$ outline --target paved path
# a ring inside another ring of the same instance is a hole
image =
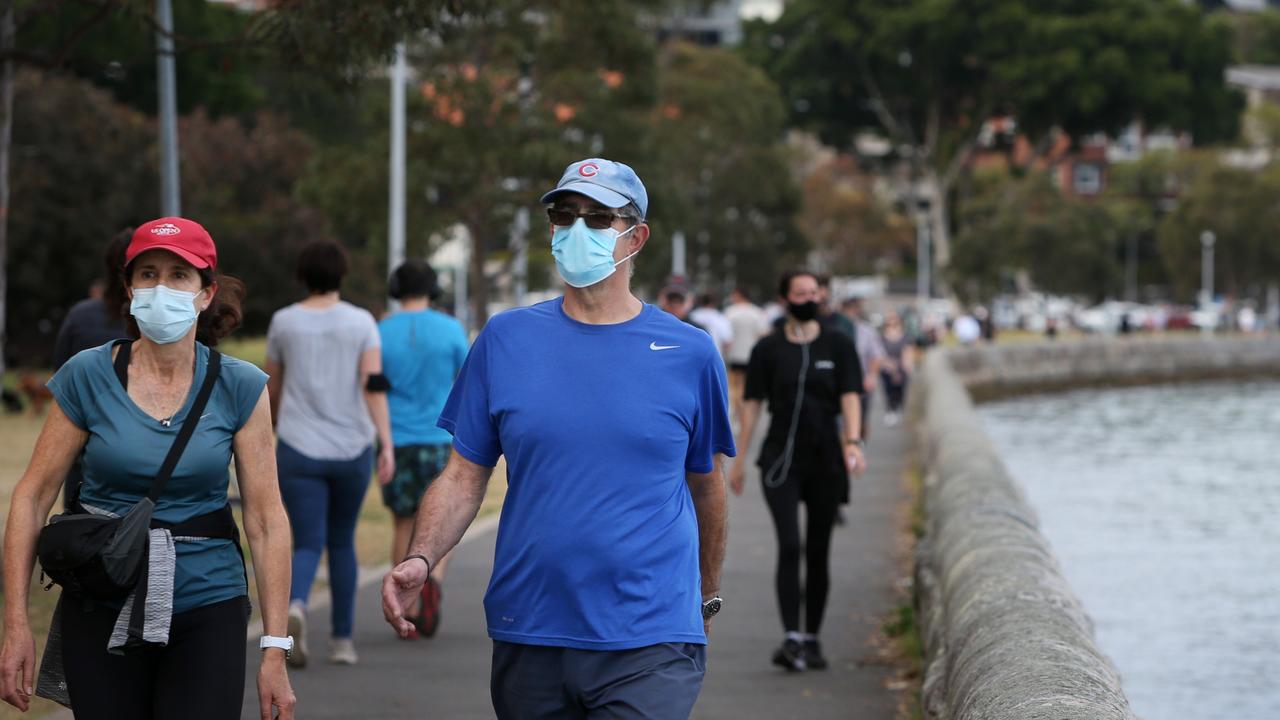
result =
[[[731,498],[729,549],[721,584],[726,606],[714,624],[705,683],[693,715],[698,720],[735,720],[739,718],[893,720],[895,697],[884,685],[890,670],[879,663],[870,640],[884,615],[893,608],[895,522],[902,496],[902,475],[908,452],[907,432],[876,423],[870,455],[871,471],[854,482],[847,526],[835,528],[831,595],[822,640],[832,667],[825,671],[788,675],[768,663],[782,635],[772,588],[776,543],[755,472],[749,474],[744,496]],[[362,586],[358,600],[355,641],[361,660],[354,668],[327,664],[328,608],[313,608],[308,621],[312,665],[291,673],[301,719],[439,719],[454,720],[493,718],[488,686],[491,643],[486,637],[481,601],[489,576],[495,532],[471,532],[454,556],[445,585],[442,624],[436,638],[401,642],[381,619],[378,582]],[[256,643],[252,643],[243,719],[256,718]]]

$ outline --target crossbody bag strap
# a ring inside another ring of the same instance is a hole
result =
[[[148,497],[156,504],[165,487],[198,423],[220,373],[221,355],[210,347],[209,352],[205,379],[194,402],[155,479]]]
[[[132,341],[128,340],[116,340],[115,345],[118,349],[113,365],[115,373],[121,385],[127,392],[128,386],[128,368],[131,357]]]

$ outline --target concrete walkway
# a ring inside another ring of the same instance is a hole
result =
[[[893,720],[896,697],[885,685],[891,670],[879,661],[871,640],[883,617],[893,608],[895,525],[903,496],[902,479],[909,449],[907,432],[875,422],[870,453],[871,470],[853,483],[847,526],[835,528],[832,587],[822,639],[831,667],[827,670],[788,675],[769,663],[782,634],[773,588],[775,544],[772,526],[752,465],[744,496],[731,498],[729,548],[721,584],[725,605],[713,626],[706,680],[693,716],[699,720],[730,720],[739,718]],[[486,635],[481,603],[491,567],[495,532],[472,532],[456,552],[445,582],[441,631],[432,639],[399,641],[381,618],[379,581],[361,586],[358,600],[355,641],[361,661],[351,668],[327,664],[328,608],[313,608],[309,618],[310,666],[290,672],[301,718],[440,719],[455,720],[493,718],[488,685],[491,644]],[[250,648],[243,719],[257,718],[256,674],[259,654],[254,641]]]

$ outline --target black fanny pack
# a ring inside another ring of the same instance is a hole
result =
[[[123,599],[135,588],[144,575],[149,553],[149,532],[153,524],[152,515],[156,505],[202,415],[220,371],[220,353],[210,348],[205,379],[179,432],[154,479],[149,493],[122,517],[110,517],[83,512],[67,512],[53,516],[38,536],[36,550],[43,572],[52,581],[68,591],[96,599]],[[126,385],[130,343],[120,344],[115,363],[116,373]],[[230,517],[229,507],[207,515],[226,513]],[[81,508],[77,500],[68,504],[73,509]]]

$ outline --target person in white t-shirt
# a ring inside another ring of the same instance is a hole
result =
[[[704,328],[712,337],[722,357],[727,357],[728,349],[734,338],[734,330],[724,314],[718,308],[718,304],[715,297],[709,293],[699,296],[699,305],[690,312],[690,318],[696,323]]]
[[[770,331],[771,324],[765,311],[751,302],[745,291],[736,288],[730,296],[730,304],[722,314],[732,330],[732,340],[725,355],[729,370],[729,381],[731,406],[734,417],[739,417],[747,365],[756,342]]]

